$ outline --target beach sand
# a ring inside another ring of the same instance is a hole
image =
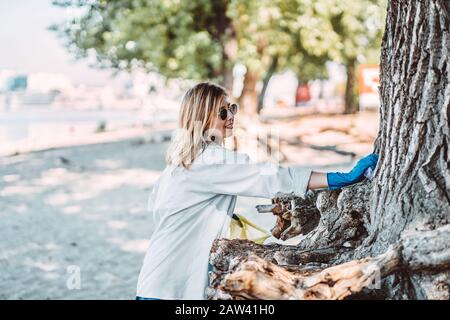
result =
[[[149,192],[165,166],[164,154],[169,142],[146,143],[142,135],[111,141],[29,152],[17,155],[0,157],[0,299],[134,299],[137,279],[153,228],[146,207]],[[347,156],[339,155],[333,152],[290,147],[287,153],[294,155],[290,165],[307,166],[323,170],[349,168],[354,161]],[[271,203],[269,199],[239,198],[235,213],[241,213],[267,230],[274,226],[275,217],[270,214],[257,214],[255,205]],[[74,268],[80,271],[80,289],[75,289],[68,287]],[[370,150],[373,144],[369,141],[358,147],[362,154]],[[333,143],[327,134],[327,143]],[[269,242],[276,240],[270,237]]]
[[[137,277],[152,228],[146,209],[147,198],[153,184],[164,167],[163,153],[167,143],[138,145],[132,138],[119,142],[89,145],[36,152],[1,159],[0,218],[0,248],[0,299],[134,299]],[[69,290],[66,285],[69,275],[70,266],[79,266],[81,273],[81,290]]]

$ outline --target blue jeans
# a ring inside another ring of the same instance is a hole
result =
[[[137,296],[136,295],[136,300],[162,300],[164,299],[154,298],[148,298]],[[209,271],[210,273],[213,269],[213,267],[209,262],[208,264],[208,279],[209,277]]]

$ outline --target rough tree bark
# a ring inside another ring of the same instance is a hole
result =
[[[449,59],[450,37],[450,3],[443,0],[390,0],[381,54],[381,117],[379,133],[375,143],[375,150],[380,156],[374,178],[337,191],[310,191],[305,200],[288,194],[272,199],[272,205],[256,207],[261,212],[273,212],[278,220],[271,233],[277,238],[286,239],[299,235],[304,235],[295,247],[277,244],[259,245],[246,240],[217,239],[211,248],[210,262],[214,267],[207,292],[209,299],[332,299],[355,298],[406,299],[450,299],[450,174],[448,158],[449,129],[450,69]]]

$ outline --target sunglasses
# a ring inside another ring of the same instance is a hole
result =
[[[222,106],[219,110],[219,118],[224,121],[225,120],[227,119],[228,115],[228,111],[231,112],[232,115],[235,115],[237,112],[239,108],[239,106],[235,103],[230,103],[229,102],[228,107]]]

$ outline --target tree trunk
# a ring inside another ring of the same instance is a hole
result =
[[[230,93],[232,92],[233,84],[234,79],[233,78],[232,70],[229,69],[224,67],[220,73],[220,79],[221,79],[219,83],[223,87]]]
[[[346,68],[346,74],[347,76],[345,94],[345,106],[344,113],[346,114],[350,114],[354,113],[358,111],[358,107],[355,101],[355,68],[356,60],[352,59],[347,63]]]
[[[242,93],[239,99],[239,103],[243,109],[243,111],[250,115],[256,115],[258,112],[258,94],[256,86],[260,78],[259,74],[253,71],[247,70],[244,79],[244,84],[243,88]]]
[[[272,205],[256,207],[261,212],[273,212],[278,220],[271,233],[279,239],[287,239],[301,234],[305,235],[296,247],[276,244],[258,245],[248,241],[219,239],[213,245],[209,261],[215,266],[207,293],[209,299],[342,299],[348,297],[394,299],[450,299],[450,174],[448,158],[449,130],[450,69],[449,60],[450,37],[449,2],[434,0],[414,1],[390,0],[381,55],[381,117],[379,133],[375,143],[375,150],[380,156],[374,178],[336,191],[309,192],[305,200],[289,194],[272,199]]]
[[[221,45],[222,51],[222,59],[220,67],[216,70],[214,70],[213,79],[219,79],[219,83],[230,92],[232,91],[233,80],[232,69],[232,61],[235,60],[237,52],[236,47],[236,34],[232,24],[232,20],[226,15],[228,3],[227,2],[219,1],[211,2],[212,7],[213,5],[212,12],[216,14],[211,20],[211,24],[216,28],[211,28],[211,33],[215,42]]]
[[[266,92],[269,82],[276,70],[278,65],[278,57],[274,57],[270,66],[263,80],[263,84],[262,88],[261,93],[259,96],[258,103],[258,108],[257,110],[258,114],[259,114],[264,106],[264,101]]]
[[[449,60],[450,36],[450,19],[443,14],[444,1],[429,0],[425,1],[391,1],[388,8],[386,31],[383,40],[381,56],[381,121],[376,146],[380,154],[379,164],[377,168],[370,200],[370,218],[371,222],[367,244],[371,244],[370,253],[378,253],[384,251],[390,243],[397,241],[404,230],[419,228],[433,229],[450,222],[450,179],[448,158],[449,130],[450,67]],[[416,276],[409,279],[415,292],[404,292],[409,297],[426,298],[429,281],[423,281]],[[407,280],[400,283],[406,286]]]

